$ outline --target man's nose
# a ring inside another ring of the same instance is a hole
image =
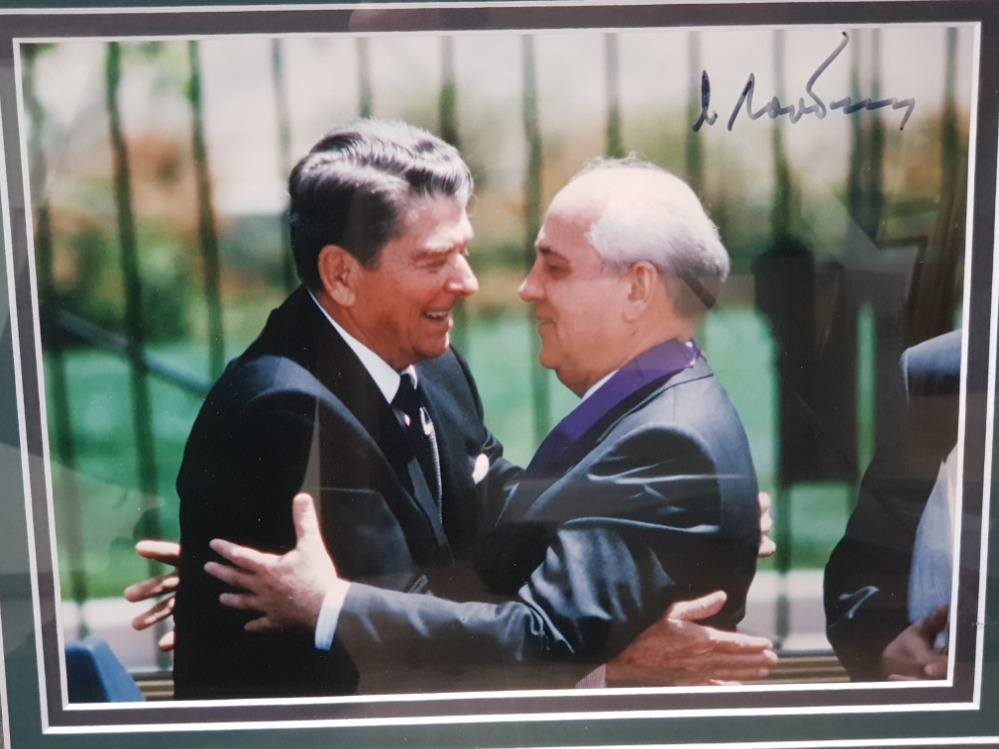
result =
[[[521,299],[525,302],[532,302],[540,300],[540,289],[535,277],[534,269],[532,269],[524,279],[518,289],[518,293]]]
[[[446,287],[449,292],[464,296],[469,296],[478,291],[479,286],[478,281],[465,255],[457,255],[456,268],[455,272],[448,281]]]

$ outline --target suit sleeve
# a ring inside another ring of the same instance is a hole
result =
[[[290,513],[291,497],[303,484],[314,427],[315,400],[282,396],[235,413],[233,418],[207,420],[193,432],[177,486],[181,494],[181,521],[184,552],[181,562],[182,587],[178,595],[176,618],[178,647],[175,654],[174,673],[178,697],[186,699],[349,693],[356,688],[357,672],[342,648],[317,656],[311,636],[285,631],[257,636],[244,631],[244,625],[253,615],[218,605],[218,596],[226,588],[202,569],[207,560],[221,561],[207,546],[214,536],[278,553],[291,549],[296,541]]]
[[[908,584],[915,534],[928,488],[918,483],[914,486],[897,475],[891,451],[881,451],[872,462],[863,480],[857,505],[849,521],[845,535],[834,549],[825,571],[824,597],[827,625],[827,636],[843,666],[854,680],[875,680],[884,678],[881,669],[881,655],[886,646],[908,626]]]
[[[940,463],[956,441],[956,379],[959,373],[959,336],[932,340],[907,352],[901,359],[899,385],[894,394],[897,403],[904,404],[892,439],[880,445],[861,483],[857,506],[851,516],[844,536],[834,549],[825,571],[824,597],[827,636],[843,666],[854,680],[876,680],[884,678],[881,668],[881,655],[886,646],[908,626],[908,586],[916,531],[924,508],[935,481]],[[947,355],[942,357],[911,356],[916,351],[935,353],[936,340],[947,344]]]
[[[392,669],[440,669],[444,663],[455,676],[514,665],[518,668],[504,672],[502,683],[508,686],[569,686],[598,664],[614,656],[660,616],[672,602],[725,586],[737,592],[735,606],[739,608],[755,568],[756,530],[755,489],[740,506],[724,507],[723,486],[731,477],[720,477],[702,445],[676,431],[647,431],[620,442],[572,480],[562,481],[526,522],[547,528],[538,562],[514,596],[499,603],[461,602],[395,593],[361,585],[350,587],[336,634],[358,664],[362,677]],[[523,666],[533,662],[546,664],[540,672]],[[559,661],[561,669],[551,669],[550,661]]]

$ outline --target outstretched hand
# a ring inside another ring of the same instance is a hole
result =
[[[698,599],[674,603],[662,618],[642,633],[634,642],[606,666],[608,682],[635,682],[677,686],[714,685],[731,682],[766,678],[777,659],[772,643],[765,638],[740,633],[724,631],[696,623],[719,613],[726,600],[726,594],[720,590]]]
[[[926,617],[912,624],[898,635],[885,649],[882,654],[882,670],[890,681],[942,679],[947,676],[948,658],[945,652],[940,652],[935,647],[935,640],[947,626],[949,611],[949,607],[945,605],[936,609]]]
[[[232,566],[211,562],[206,563],[204,571],[225,583],[245,591],[240,593],[223,593],[219,599],[221,603],[232,608],[259,612],[261,616],[244,625],[247,632],[260,632],[283,629],[314,629],[327,591],[338,575],[322,539],[315,504],[310,494],[298,494],[293,501],[293,519],[297,542],[295,548],[282,555],[266,553],[219,539],[210,542],[211,549],[230,562]]]
[[[150,608],[134,618],[131,626],[138,631],[147,629],[173,616],[175,604],[175,595],[179,582],[179,576],[176,570],[180,556],[181,546],[173,541],[141,540],[135,547],[137,553],[142,557],[172,566],[174,570],[165,574],[128,586],[124,592],[124,597],[131,602],[140,602],[154,599],[164,594],[170,594],[156,603]],[[164,652],[173,650],[175,643],[174,631],[170,630],[159,639],[158,646]]]

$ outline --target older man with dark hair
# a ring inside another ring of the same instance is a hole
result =
[[[442,689],[572,685],[590,669],[615,656],[642,653],[651,665],[669,666],[669,656],[656,665],[655,648],[641,648],[657,635],[655,624],[672,603],[724,590],[710,623],[731,630],[741,617],[759,546],[757,488],[748,445],[739,418],[693,339],[694,329],[728,272],[728,256],[696,196],[680,179],[648,163],[627,160],[600,163],[575,178],[554,198],[538,237],[536,261],[519,292],[534,307],[542,343],[540,358],[582,401],[549,435],[501,503],[486,502],[486,523],[477,546],[479,571],[491,587],[489,602],[414,595],[360,582],[325,554],[307,498],[295,498],[298,547],[284,555],[265,554],[227,541],[212,541],[212,548],[236,566],[208,563],[209,573],[243,590],[221,596],[227,606],[264,613],[246,628],[259,633],[298,627],[315,634],[318,646],[344,647],[359,667],[365,691],[399,691],[406,674],[435,674]],[[338,533],[350,530],[332,526],[326,540],[334,557],[338,556]]]
[[[217,604],[224,587],[203,571],[213,557],[207,542],[219,536],[279,553],[295,546],[290,501],[303,487],[317,494],[325,532],[340,570],[352,579],[412,592],[438,588],[457,595],[467,566],[460,563],[476,534],[479,494],[510,467],[500,458],[501,448],[483,426],[481,403],[465,362],[448,346],[454,304],[478,288],[466,255],[472,231],[465,209],[473,188],[472,176],[457,150],[429,133],[402,123],[362,121],[331,131],[295,166],[290,179],[292,247],[303,284],[270,317],[257,340],[228,367],[207,398],[192,429],[178,479],[182,546],[180,587],[176,603],[175,691],[179,698],[236,697],[352,693],[359,677],[351,657],[340,645],[321,653],[308,633],[282,632],[253,637],[243,629],[250,617]]]

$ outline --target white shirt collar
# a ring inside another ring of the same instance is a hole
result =
[[[581,403],[591,396],[595,392],[620,370],[613,370],[595,383],[584,393],[580,400]]]
[[[359,359],[367,372],[372,378],[388,403],[391,403],[399,387],[401,375],[379,356],[369,348],[347,332],[344,328],[333,319],[317,300],[312,291],[308,290],[309,295],[324,316],[336,330]],[[415,388],[418,380],[415,368],[411,365],[402,371],[410,375]]]
[[[615,374],[620,370],[616,369],[609,373],[599,380],[587,390],[581,398],[580,403],[588,398],[595,392]],[[693,348],[693,340],[683,343],[689,348]]]

